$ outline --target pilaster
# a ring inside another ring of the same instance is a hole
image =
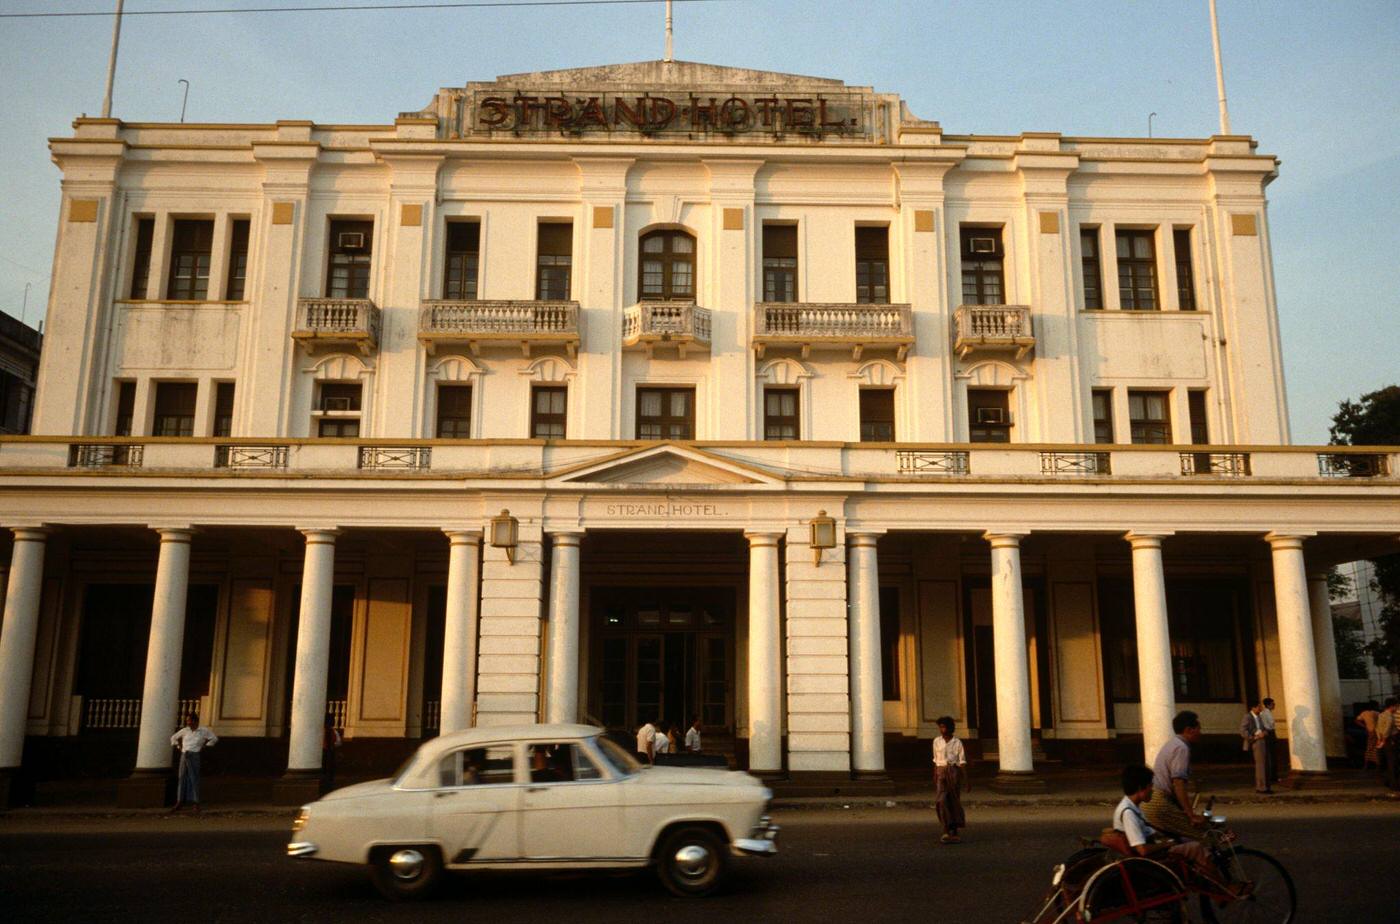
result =
[[[786,621],[785,679],[789,769],[793,774],[828,773],[847,774],[850,770],[850,714],[845,541],[838,528],[836,547],[822,550],[820,563],[815,563],[807,525],[789,527],[786,533]]]

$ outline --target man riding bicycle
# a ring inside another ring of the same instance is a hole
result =
[[[1190,745],[1201,739],[1200,719],[1194,711],[1184,710],[1175,716],[1172,723],[1175,734],[1158,752],[1153,764],[1152,797],[1142,805],[1142,813],[1148,824],[1157,831],[1177,837],[1198,840],[1204,836],[1207,826],[1205,816],[1195,813],[1186,787],[1190,777],[1191,752]]]

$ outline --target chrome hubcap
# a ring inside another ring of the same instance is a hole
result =
[[[711,868],[711,853],[706,847],[696,844],[689,844],[680,848],[675,855],[675,867],[681,875],[689,879],[696,879],[703,878]]]
[[[393,875],[398,879],[404,881],[413,880],[420,875],[424,862],[424,857],[419,851],[412,849],[401,849],[391,855],[388,862]]]

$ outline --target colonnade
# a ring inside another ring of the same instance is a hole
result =
[[[1278,631],[1292,770],[1305,773],[1325,771],[1327,755],[1340,755],[1341,741],[1332,731],[1341,713],[1325,575],[1305,571],[1304,533],[1269,533]],[[750,769],[762,775],[782,772],[783,688],[780,532],[748,532],[749,582],[747,695]],[[991,587],[1000,771],[1006,779],[1032,775],[1031,708],[1020,547],[1025,530],[993,530],[984,535],[991,552]],[[289,775],[310,775],[319,770],[328,667],[337,528],[300,527],[305,540],[300,618],[295,657],[288,764]],[[170,767],[170,722],[177,700],[190,562],[191,528],[162,526],[144,687],[136,770],[150,772]],[[858,776],[879,776],[884,772],[879,609],[878,531],[847,531],[847,589],[851,770]],[[39,614],[47,529],[14,527],[0,640],[0,773],[20,767]],[[1129,532],[1124,537],[1131,547],[1145,759],[1149,762],[1171,735],[1174,702],[1162,543],[1168,532]],[[481,596],[481,529],[451,528],[443,657],[440,729],[445,733],[469,727],[475,698],[479,604]],[[550,722],[575,722],[579,716],[580,531],[547,532],[552,548],[547,608],[550,623],[543,716]]]

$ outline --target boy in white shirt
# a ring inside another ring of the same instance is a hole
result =
[[[687,751],[697,753],[702,750],[701,741],[701,733],[702,725],[700,716],[696,716],[685,734],[684,742],[684,746]]]
[[[965,816],[960,800],[961,791],[965,788],[971,790],[965,776],[967,763],[962,742],[954,736],[955,722],[949,715],[936,719],[941,735],[933,740],[933,758],[936,789],[934,800],[937,816],[944,829],[941,841],[945,844],[958,843],[960,839],[959,832],[966,824]]]
[[[649,764],[653,762],[656,751],[656,739],[658,735],[657,725],[653,721],[648,721],[637,731],[636,749],[639,757]]]
[[[1203,872],[1209,872],[1209,858],[1204,846],[1198,840],[1179,843],[1151,841],[1157,833],[1146,821],[1139,807],[1143,803],[1153,798],[1153,770],[1141,765],[1127,765],[1122,772],[1123,797],[1115,808],[1113,815],[1113,828],[1124,835],[1131,852],[1138,856],[1168,853],[1185,858]]]

